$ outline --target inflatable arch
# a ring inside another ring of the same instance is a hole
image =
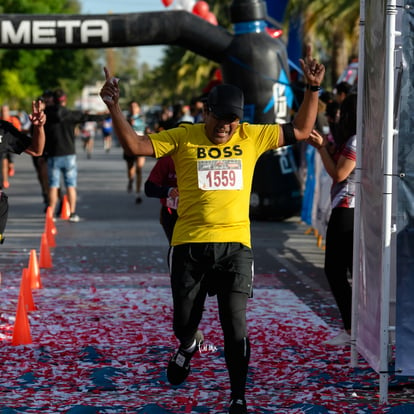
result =
[[[235,84],[243,90],[245,97],[244,121],[262,123],[287,122],[289,117],[289,108],[292,104],[293,96],[289,83],[289,69],[286,48],[282,40],[271,37],[266,29],[266,2],[258,0],[234,0],[230,8],[231,21],[234,25],[234,34],[221,27],[214,25],[198,16],[182,10],[125,14],[89,15],[38,15],[6,14],[0,15],[0,49],[20,49],[103,48],[162,44],[181,46],[220,64],[224,82]],[[301,206],[300,184],[296,172],[296,167],[291,147],[265,153],[258,161],[253,182],[251,205],[252,218],[276,220],[283,219],[299,213]]]

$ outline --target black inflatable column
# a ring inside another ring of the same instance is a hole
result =
[[[290,107],[292,103],[292,92],[289,86],[289,69],[286,48],[282,40],[273,38],[267,33],[265,20],[267,16],[266,2],[259,0],[234,0],[230,8],[231,21],[234,25],[235,36],[222,63],[223,81],[237,85],[244,91],[245,99],[245,107],[244,120],[253,123],[283,123],[289,121]],[[257,163],[253,180],[250,207],[250,214],[252,218],[265,220],[281,220],[292,216],[300,212],[302,199],[300,183],[298,179],[296,164],[291,146],[264,153]]]
[[[266,3],[258,0],[234,0],[230,8],[231,21],[234,25],[235,35],[222,64],[223,77],[224,81],[238,85],[243,89],[245,96],[245,121],[260,123],[272,123],[276,121],[286,122],[288,118],[288,108],[287,101],[290,89],[287,90],[289,68],[285,45],[282,40],[273,38],[266,32]]]

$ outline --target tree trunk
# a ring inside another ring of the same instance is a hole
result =
[[[348,56],[346,44],[344,35],[342,31],[335,31],[333,35],[332,63],[332,85],[336,84],[338,78],[341,74],[348,64]]]

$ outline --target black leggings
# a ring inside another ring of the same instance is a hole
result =
[[[351,330],[352,298],[352,287],[348,280],[348,276],[352,276],[353,254],[353,244],[354,208],[333,208],[327,228],[326,240],[325,263],[325,273],[343,321],[344,329]]]
[[[247,336],[246,319],[246,309],[248,296],[251,292],[252,276],[252,263],[253,259],[251,250],[239,243],[193,243],[176,246],[170,249],[169,260],[174,307],[173,329],[177,337],[183,345],[191,343],[202,317],[205,299],[207,295],[217,295],[219,314],[225,340],[237,341]]]
[[[177,246],[170,250],[170,264],[174,309],[173,324],[174,332],[184,348],[191,345],[201,319],[207,294],[213,295],[217,294],[220,321],[224,336],[224,352],[231,383],[232,398],[244,398],[244,392],[250,355],[250,350],[246,322],[246,312],[248,296],[251,292],[252,274],[252,254],[250,249],[238,243],[197,243]]]

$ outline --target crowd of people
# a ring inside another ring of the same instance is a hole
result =
[[[74,110],[67,108],[67,98],[65,92],[61,89],[55,90],[45,90],[38,100],[47,117],[47,122],[45,126],[46,142],[43,154],[32,157],[34,167],[40,187],[45,212],[50,206],[55,216],[59,218],[63,195],[67,196],[70,207],[69,222],[77,222],[81,219],[76,212],[77,198],[77,177],[78,173],[76,147],[76,139],[80,142],[88,160],[92,158],[97,139],[102,139],[104,153],[110,153],[113,143],[117,141],[109,112],[96,114],[80,110]],[[147,122],[139,101],[133,100],[128,104],[128,119],[137,133],[147,133],[170,128],[182,122],[192,123],[201,121],[203,103],[196,97],[188,106],[181,103],[162,107],[156,119],[151,119],[151,123]],[[122,158],[125,162],[127,175],[127,192],[135,194],[135,204],[141,204],[144,198],[143,181],[143,168],[145,164],[145,156],[131,156],[124,152]],[[0,109],[0,119],[10,123],[18,130],[30,136],[32,132],[32,124],[24,111],[10,110],[9,105],[3,104]],[[14,177],[15,171],[13,159],[14,155],[13,151],[5,151],[1,154],[0,187],[7,190],[11,184],[10,177]]]

